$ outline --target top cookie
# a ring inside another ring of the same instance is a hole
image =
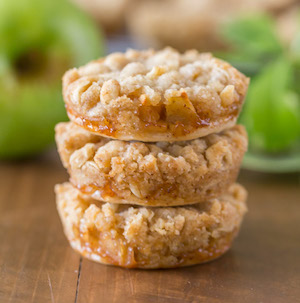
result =
[[[68,71],[63,78],[63,93],[68,115],[72,121],[90,131],[103,136],[124,140],[157,141],[178,141],[194,139],[212,133],[221,131],[234,125],[241,109],[248,85],[249,79],[226,62],[218,59],[207,53],[200,53],[192,49],[182,54],[171,48],[166,48],[160,51],[149,50],[143,51],[129,50],[125,53],[114,53],[106,57],[92,62],[82,67]]]

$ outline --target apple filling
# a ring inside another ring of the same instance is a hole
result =
[[[232,104],[223,110],[222,114],[215,116],[212,113],[204,112],[197,113],[198,108],[195,108],[189,100],[185,97],[173,97],[167,100],[167,104],[154,106],[148,105],[139,107],[138,118],[140,123],[135,125],[135,131],[142,131],[146,133],[164,133],[169,131],[176,137],[191,133],[196,129],[209,127],[211,125],[220,124],[231,120],[238,116],[239,106],[236,102]],[[73,120],[85,128],[90,131],[108,136],[111,136],[118,132],[126,132],[126,128],[121,130],[117,122],[118,120],[107,116],[103,118],[99,119],[90,118],[86,116],[82,116],[67,106],[67,111],[71,120]]]
[[[83,195],[69,183],[61,184],[55,187],[57,198],[57,207],[64,226],[64,230],[73,247],[84,256],[96,261],[126,267],[154,268],[165,267],[175,267],[195,264],[209,261],[221,255],[228,250],[238,231],[244,215],[247,210],[245,202],[246,196],[245,190],[237,184],[233,185],[225,195],[220,198],[184,207],[138,207],[130,204],[124,205],[99,202],[87,195]]]
[[[118,132],[114,138],[129,140],[145,140],[149,141],[166,140],[178,140],[180,136],[194,139],[193,133],[197,136],[204,136],[212,132],[212,130],[221,131],[224,124],[233,123],[242,105],[247,89],[249,80],[226,62],[215,58],[208,54],[201,54],[195,51],[191,51],[181,54],[171,48],[167,48],[158,52],[151,50],[141,52],[130,50],[125,53],[115,53],[99,60],[94,61],[82,67],[68,71],[63,78],[64,99],[69,108],[78,113],[71,113],[70,117],[78,124],[83,125],[90,121],[94,122],[88,128],[100,134],[103,127],[108,136],[106,122],[114,126],[114,130]],[[84,118],[85,122],[80,121]]]
[[[86,257],[91,257],[91,255],[95,255],[100,257],[102,261],[109,264],[114,265],[130,268],[136,267],[137,264],[134,257],[134,251],[132,247],[130,247],[122,237],[117,235],[117,236],[112,232],[106,232],[100,233],[96,228],[92,228],[87,231],[83,232],[78,229],[78,227],[74,226],[74,234],[79,236],[80,244],[80,252]]]
[[[95,228],[87,229],[89,230],[83,232],[74,226],[74,234],[78,236],[80,245],[80,247],[75,247],[83,256],[104,263],[129,268],[146,267],[153,267],[153,261],[151,259],[151,253],[143,253],[144,248],[141,246],[132,245],[128,244],[122,235],[120,229],[119,233],[112,232],[100,232]],[[237,227],[234,231],[226,233],[218,239],[210,238],[207,246],[198,248],[196,250],[176,255],[172,255],[172,264],[167,265],[167,267],[178,267],[188,265],[203,263],[217,258],[226,252],[230,247],[232,242],[238,231]],[[162,257],[168,257],[168,248]],[[161,266],[162,265],[157,263],[155,267]]]

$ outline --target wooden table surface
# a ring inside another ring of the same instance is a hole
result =
[[[130,270],[101,265],[81,258],[77,253],[73,252],[63,234],[62,227],[56,210],[53,189],[54,184],[66,180],[68,176],[59,161],[56,153],[52,152],[37,160],[14,163],[0,163],[0,302],[144,302],[267,302],[300,302],[300,191],[299,174],[274,176],[243,171],[240,176],[240,181],[249,190],[248,211],[241,231],[232,248],[226,255],[211,263],[187,268],[167,270]]]

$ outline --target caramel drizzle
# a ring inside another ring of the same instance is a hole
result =
[[[106,198],[104,197],[112,197],[116,196],[116,194],[109,183],[105,183],[105,185],[103,186],[99,186],[95,184],[91,183],[93,184],[89,184],[83,185],[75,184],[75,186],[78,190],[84,194],[92,195],[93,194],[97,192],[99,192],[100,196],[104,199]]]
[[[125,240],[118,236],[114,238],[109,233],[103,232],[104,233],[98,231],[94,228],[83,233],[76,227],[76,233],[79,237],[81,246],[80,253],[85,257],[92,259],[94,254],[100,257],[102,262],[127,268],[131,268],[146,267],[151,265],[150,260],[151,256],[148,255],[142,256],[141,260],[137,260],[135,254],[135,250],[140,250],[139,247],[133,247],[127,244]],[[233,240],[238,232],[238,227],[235,230],[226,234],[220,239],[215,239],[211,238],[209,246],[206,248],[199,248],[196,250],[176,256],[177,262],[167,267],[178,267],[200,263],[207,262],[217,258],[226,252],[231,246]],[[113,246],[106,245],[105,248],[106,241],[114,241],[113,250],[109,249]],[[163,267],[162,263],[161,267]]]
[[[223,122],[227,122],[231,120],[238,115],[239,111],[239,104],[233,103],[223,114],[219,116],[212,120],[211,116],[207,113],[203,113],[197,114],[197,118],[192,120],[185,123],[181,121],[177,121],[174,123],[170,123],[165,121],[161,119],[157,121],[148,121],[141,119],[141,123],[135,126],[137,132],[141,130],[147,133],[155,133],[153,132],[163,133],[170,130],[175,137],[179,137],[190,133],[199,128],[205,128],[211,125],[215,125],[219,124]],[[81,122],[81,126],[88,130],[92,132],[97,133],[111,137],[115,136],[117,132],[117,129],[111,119],[104,118],[102,117],[96,120],[96,119],[89,118],[82,116],[70,107],[66,105],[67,112],[70,119],[79,119]],[[164,113],[162,110],[160,119],[164,117]]]
[[[88,130],[95,133],[100,133],[107,136],[114,136],[116,132],[116,128],[115,127],[111,121],[105,118],[103,118],[99,120],[95,120],[93,119],[80,116],[76,111],[72,109],[68,106],[66,106],[66,110],[68,115],[71,120],[74,118],[76,119],[79,118],[81,122],[83,127]]]
[[[122,199],[124,198],[115,191],[109,181],[103,185],[105,186],[100,186],[94,183],[82,185],[72,183],[78,190],[84,194],[91,195],[96,194],[94,193],[99,193],[99,195],[104,201],[106,197],[119,197],[117,198]],[[142,199],[146,204],[156,200],[165,195],[173,197],[177,197],[178,195],[178,189],[176,185],[174,184],[167,184],[164,186],[160,186],[157,190],[152,192],[153,193],[149,193],[149,197],[153,197],[151,198],[146,197]]]
[[[113,238],[110,233],[102,232],[97,231],[94,227],[86,232],[81,232],[77,227],[76,234],[79,235],[80,245],[81,243],[81,250],[80,252],[84,257],[91,258],[93,254],[99,256],[103,262],[110,264],[128,268],[132,268],[137,266],[134,253],[134,249],[124,241],[121,237],[117,237]],[[105,243],[109,241],[114,241],[113,252],[111,251],[111,247],[103,245]]]

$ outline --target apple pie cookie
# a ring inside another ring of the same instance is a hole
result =
[[[241,109],[248,86],[249,79],[227,63],[214,57],[210,54],[191,50],[181,54],[170,47],[159,51],[150,50],[142,51],[129,50],[125,53],[114,53],[79,68],[68,71],[63,78],[63,93],[68,115],[72,121],[89,131],[107,137],[123,140],[137,140],[147,142],[192,140],[213,133],[219,132],[234,125]]]
[[[60,156],[71,177],[71,182],[84,193],[91,195],[94,199],[112,203],[127,204],[127,203],[150,206],[168,206],[183,205],[202,202],[217,197],[226,191],[230,184],[235,182],[243,156],[247,148],[247,135],[243,126],[237,125],[218,134],[213,134],[195,140],[169,143],[165,142],[149,143],[113,140],[91,133],[71,122],[57,124],[56,129],[56,140]]]
[[[162,0],[158,1],[148,0],[134,2],[127,11],[126,20],[129,31],[131,35],[139,45],[160,48],[168,45],[183,51],[190,48],[195,48],[202,51],[212,51],[229,50],[231,46],[224,36],[223,30],[230,21],[234,20],[246,15],[254,15],[266,13],[278,17],[281,12],[283,13],[299,0],[213,0]]]
[[[237,234],[244,215],[246,211],[246,191],[242,186],[235,184],[230,187],[227,193],[216,199],[190,206],[160,208],[156,207],[149,208],[140,206],[103,203],[93,199],[89,195],[84,195],[69,183],[56,186],[57,204],[58,211],[64,227],[64,231],[72,247],[86,258],[102,263],[131,268],[162,268],[186,266],[210,261],[222,255],[230,248],[232,241]]]

